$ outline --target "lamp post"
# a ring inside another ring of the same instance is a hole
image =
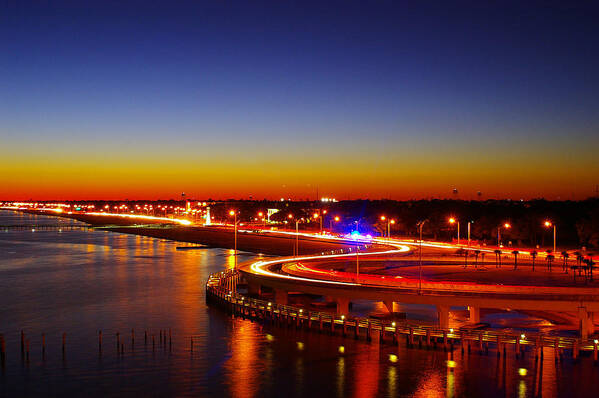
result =
[[[473,221],[468,221],[467,228],[467,246],[470,247],[471,243],[471,223],[472,225]]]
[[[450,224],[458,223],[457,224],[457,243],[459,246],[460,242],[460,222],[454,218],[452,217],[448,220]]]
[[[355,246],[356,250],[356,283],[359,283],[359,245],[357,245]]]
[[[321,235],[322,233],[322,219],[323,219],[319,213],[314,213],[313,216],[314,219],[319,219],[320,233]]]
[[[293,253],[294,256],[297,256],[298,237],[298,220],[296,220],[296,239],[294,244]],[[293,214],[289,214],[288,217],[288,219],[292,220],[293,218]]]
[[[395,220],[393,219],[389,219],[385,216],[384,215],[380,217],[381,221],[387,221],[387,239],[390,239],[390,228],[391,224],[395,224]]]
[[[236,211],[232,210],[229,213],[229,215],[234,216],[234,270],[238,269],[237,268],[237,222]]]
[[[422,273],[422,233],[423,225],[429,220],[427,219],[422,221],[418,222],[419,232],[420,237],[419,246],[419,283],[418,294],[421,294]]]
[[[330,219],[330,223],[329,228],[332,233],[333,225],[333,221],[336,222],[337,222],[341,219],[340,218],[339,216],[335,216],[335,217]]]
[[[295,251],[295,255],[298,256],[299,254],[299,220],[297,219],[295,220],[296,228],[296,240]]]
[[[553,252],[556,253],[556,224],[548,220],[544,222],[544,226],[548,228],[553,227]]]
[[[497,244],[499,248],[501,245],[501,230],[502,226],[499,226],[497,229]],[[511,225],[508,223],[504,223],[503,226],[506,230],[507,229],[511,228]]]
[[[266,229],[266,220],[264,216],[264,214],[261,210],[259,213],[258,211],[258,217],[262,219],[261,220],[263,223],[263,229]]]

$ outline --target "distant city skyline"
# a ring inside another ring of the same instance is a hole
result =
[[[457,187],[461,199],[491,198],[568,200],[594,197],[599,179],[599,75],[597,10],[592,7],[505,2],[497,5],[441,3],[433,8],[430,4],[332,2],[176,2],[51,2],[37,3],[6,1],[0,9],[0,200],[51,199],[177,199],[181,192],[196,198],[315,199],[317,194],[341,199],[370,198],[410,199],[455,197],[451,190]]]

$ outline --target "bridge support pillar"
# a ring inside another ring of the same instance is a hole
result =
[[[469,306],[468,308],[469,310],[469,322],[472,323],[477,324],[475,323],[480,323],[480,308],[478,307]]]
[[[347,298],[336,298],[336,314],[339,315],[347,315],[349,312],[349,306],[350,300]]]
[[[437,310],[439,326],[442,329],[448,329],[449,327],[449,318],[450,306],[444,305],[437,305]]]
[[[288,303],[288,292],[284,290],[278,289],[274,289],[274,294],[275,302],[278,304],[287,305]]]
[[[399,312],[399,303],[397,302],[389,301],[385,301],[383,302],[390,314],[392,314],[396,312]]]
[[[248,283],[248,290],[249,294],[254,295],[261,295],[261,285],[256,283]]]
[[[587,339],[590,334],[594,333],[593,313],[587,312],[586,307],[578,307],[579,330],[582,339]]]

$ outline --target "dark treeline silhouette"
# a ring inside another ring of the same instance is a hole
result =
[[[315,214],[323,217],[322,227],[327,230],[331,227],[337,232],[350,232],[358,228],[360,232],[381,235],[387,233],[387,220],[392,219],[396,222],[390,226],[392,235],[414,237],[418,235],[417,222],[427,219],[423,229],[423,237],[441,240],[456,239],[457,223],[451,224],[447,221],[451,217],[460,222],[460,238],[467,239],[467,223],[471,221],[471,239],[488,244],[497,244],[497,229],[501,228],[501,240],[504,245],[531,246],[549,247],[553,245],[553,228],[543,225],[547,220],[556,225],[558,246],[599,248],[599,198],[580,201],[548,201],[543,199],[526,201],[496,200],[472,201],[446,199],[401,201],[387,200],[351,200],[328,203],[317,201],[223,200],[189,200],[195,208],[204,202],[211,207],[211,215],[215,221],[229,220],[228,212],[232,209],[238,210],[238,221],[247,223],[255,221],[259,212],[266,214],[267,208],[280,210],[271,217],[271,221],[286,222],[294,226],[296,218],[300,220],[301,228],[313,230],[320,228],[320,222]],[[111,206],[126,204],[131,208],[148,203],[162,206],[185,207],[185,200],[138,201],[85,201],[86,204],[94,204],[98,210],[107,204]],[[511,228],[501,227],[508,222]],[[384,222],[379,218],[383,215],[387,218]],[[334,221],[334,217],[339,217],[339,221]]]

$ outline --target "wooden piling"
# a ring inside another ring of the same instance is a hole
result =
[[[46,334],[42,333],[42,357],[45,357],[45,349],[46,351],[45,342],[45,335]]]
[[[65,353],[66,341],[66,332],[63,332],[62,335],[62,349],[63,357]]]
[[[497,351],[497,357],[500,357],[501,353],[501,339],[500,335],[497,335],[496,339]]]
[[[145,330],[144,333],[144,345],[147,345],[147,330]]]
[[[99,330],[98,339],[98,348],[101,353],[102,350],[102,330]]]
[[[482,353],[483,349],[483,336],[482,332],[480,332],[478,338],[479,336],[479,353]]]
[[[372,324],[370,319],[368,319],[367,330],[367,341],[371,341],[372,339]]]
[[[191,337],[190,340],[190,352],[193,352],[193,337]]]
[[[131,335],[132,347],[132,349],[135,343],[135,335],[133,327],[131,330]]]
[[[3,335],[0,334],[0,359],[4,362],[6,356],[6,352],[5,341]]]
[[[24,332],[25,331],[21,330],[21,354],[25,353],[24,352],[24,346],[25,342],[23,341],[25,341]]]
[[[322,314],[319,313],[319,331],[322,332],[323,330],[323,321]]]

